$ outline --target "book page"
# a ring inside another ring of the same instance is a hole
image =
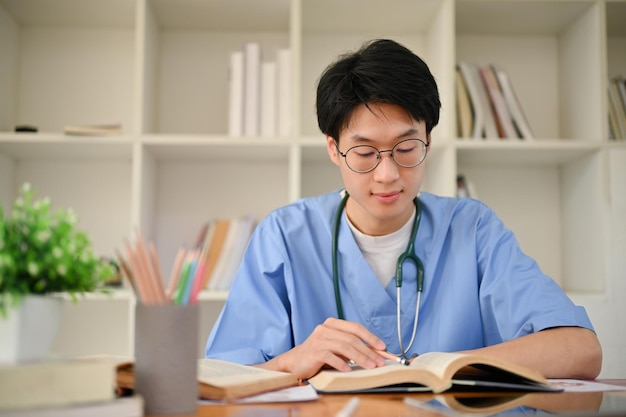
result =
[[[465,357],[461,354],[450,353],[434,352],[431,352],[424,354],[417,357],[412,360],[410,366],[418,368],[425,368],[437,375],[443,378],[446,373],[447,368],[456,360]]]
[[[242,365],[225,361],[206,359],[200,359],[198,363],[198,380],[211,385],[220,386],[235,385],[245,383],[282,378],[291,374],[282,372],[266,370],[251,366]]]

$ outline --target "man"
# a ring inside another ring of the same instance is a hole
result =
[[[553,280],[543,274],[535,262],[522,253],[514,236],[488,207],[476,200],[447,198],[420,192],[433,128],[438,124],[440,105],[436,83],[425,63],[406,48],[390,40],[376,40],[353,54],[343,56],[324,71],[317,89],[317,111],[320,130],[325,134],[328,154],[341,173],[345,189],[302,200],[274,211],[260,224],[251,239],[224,308],[208,340],[206,356],[293,373],[305,380],[326,366],[349,372],[351,361],[367,369],[385,365],[383,350],[409,357],[429,351],[472,351],[477,354],[495,356],[537,369],[547,377],[572,378],[595,378],[601,369],[601,349],[584,308],[575,306]],[[396,277],[401,276],[402,283],[398,291]],[[398,262],[401,255],[409,259]]]

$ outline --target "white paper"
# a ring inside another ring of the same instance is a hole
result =
[[[230,404],[234,403],[239,404],[266,403],[276,403],[295,402],[312,401],[317,399],[318,395],[314,388],[310,385],[291,387],[244,398],[228,403],[224,401],[200,400],[198,404]]]
[[[587,392],[610,391],[626,391],[626,386],[607,384],[595,381],[568,379],[549,379],[549,384],[563,388],[567,392]]]

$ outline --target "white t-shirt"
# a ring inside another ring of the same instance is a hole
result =
[[[376,236],[367,235],[359,231],[348,218],[348,223],[358,246],[381,284],[385,289],[396,274],[397,261],[399,257],[406,249],[409,240],[412,227],[415,220],[415,208],[412,215],[409,219],[400,229],[388,235]]]

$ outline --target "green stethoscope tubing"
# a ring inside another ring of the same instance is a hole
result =
[[[414,200],[416,211],[415,218],[406,250],[399,257],[397,261],[395,283],[396,281],[397,321],[398,342],[401,350],[400,356],[408,360],[407,353],[411,348],[415,339],[421,300],[421,294],[423,290],[424,280],[424,269],[422,261],[414,252],[415,241],[421,218],[421,203],[417,196]],[[406,260],[412,261],[415,265],[417,270],[417,278],[416,282],[417,290],[417,296],[412,335],[408,346],[404,349],[401,327],[401,292],[403,272],[403,265]],[[339,319],[344,319],[343,309],[340,292],[338,265],[337,254],[338,256],[338,239],[341,217],[350,194],[346,192],[339,205],[336,212],[334,222],[334,227],[332,239],[332,259],[333,281],[336,305]]]

